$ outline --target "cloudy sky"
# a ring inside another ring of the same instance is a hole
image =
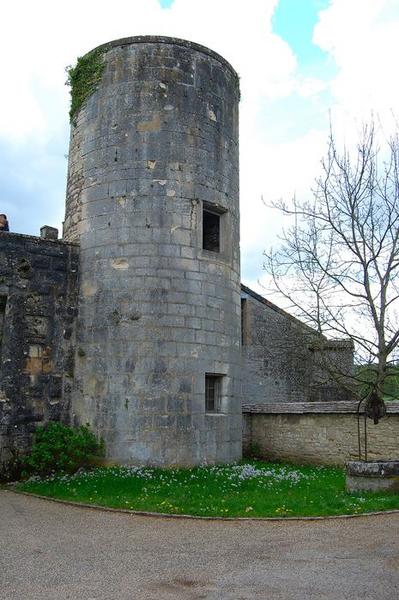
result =
[[[14,0],[3,5],[0,29],[0,53],[2,85],[0,100],[0,211],[8,214],[13,231],[37,235],[43,223],[60,227],[63,218],[69,131],[68,114],[69,94],[65,84],[65,66],[74,63],[76,58],[102,42],[133,35],[169,35],[191,40],[208,46],[228,59],[241,76],[240,151],[241,168],[242,260],[243,282],[261,291],[263,250],[276,242],[283,219],[263,205],[281,197],[309,194],[325,149],[330,117],[339,138],[346,141],[352,137],[373,111],[388,132],[399,109],[399,0],[115,0],[111,2],[103,0]]]

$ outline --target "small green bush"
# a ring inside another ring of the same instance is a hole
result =
[[[104,454],[104,448],[103,441],[99,442],[87,426],[81,426],[77,428],[72,428],[57,422],[51,422],[36,431],[34,443],[30,455],[26,457],[25,462],[26,474],[35,474],[43,476],[55,473],[73,473],[82,467],[88,466],[91,458],[95,456],[100,456]]]

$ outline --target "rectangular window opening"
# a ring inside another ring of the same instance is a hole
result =
[[[218,375],[210,374],[205,374],[205,408],[207,413],[213,413],[220,412],[221,408],[222,386],[222,376]]]
[[[203,211],[203,249],[213,252],[220,253],[220,214],[215,213],[204,208]]]

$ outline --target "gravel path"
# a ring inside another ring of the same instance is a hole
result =
[[[7,600],[167,600],[193,599],[250,600],[325,600],[399,600],[399,514],[336,520],[283,522],[228,522],[167,519],[114,513],[68,506],[0,490],[0,598]]]

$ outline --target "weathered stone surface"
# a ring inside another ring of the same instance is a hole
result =
[[[263,413],[259,413],[260,407],[244,406],[244,453],[248,452],[255,447],[263,458],[287,460],[297,463],[332,464],[344,465],[347,461],[358,459],[357,419],[355,405],[352,401],[351,406],[344,402],[342,411],[339,410],[338,403],[326,404],[328,412],[317,403],[311,411],[313,403],[308,403],[299,411],[300,404],[291,403],[291,412],[288,404],[284,404],[279,414],[277,405],[271,405],[268,413],[268,404],[263,404]],[[399,402],[389,402],[387,415],[377,426],[368,421],[368,460],[388,461],[397,459],[399,455],[399,438],[398,434],[399,420]]]
[[[40,232],[40,237],[44,239],[53,240],[57,240],[58,238],[58,229],[50,226],[44,225],[46,226],[41,227]]]
[[[0,467],[14,452],[23,453],[28,449],[37,424],[50,420],[69,420],[70,393],[66,384],[71,376],[66,364],[68,353],[73,343],[72,337],[73,323],[76,312],[77,293],[78,247],[74,244],[3,232],[0,236],[0,295],[3,314],[1,343],[0,394]],[[63,334],[67,328],[72,332],[67,340]]]
[[[349,461],[346,465],[346,489],[351,492],[364,491],[392,491],[399,492],[399,460],[392,460],[388,461]]]
[[[291,315],[243,285],[241,294],[242,302],[242,394],[243,402],[248,404],[265,403],[324,401],[345,401],[350,399],[350,394],[336,383],[332,379],[321,367],[326,363],[330,367],[335,364],[341,372],[350,373],[353,367],[353,346],[346,340],[335,340],[326,344],[322,352],[314,350],[314,341],[318,339],[315,331],[308,327]]]
[[[108,456],[117,461],[166,465],[232,461],[241,457],[241,414],[239,381],[240,329],[238,169],[238,112],[239,90],[237,73],[220,56],[198,45],[167,38],[132,38],[107,44],[104,72],[100,86],[78,114],[76,126],[72,126],[64,236],[81,244],[81,282],[78,342],[83,354],[76,357],[73,408],[75,422],[88,422],[105,439]],[[202,203],[209,203],[221,212],[221,253],[202,250]],[[223,375],[223,415],[205,415],[205,372]]]
[[[346,465],[346,470],[348,475],[381,478],[393,476],[399,476],[399,460],[390,460],[388,461],[380,460],[378,461],[349,461]]]

